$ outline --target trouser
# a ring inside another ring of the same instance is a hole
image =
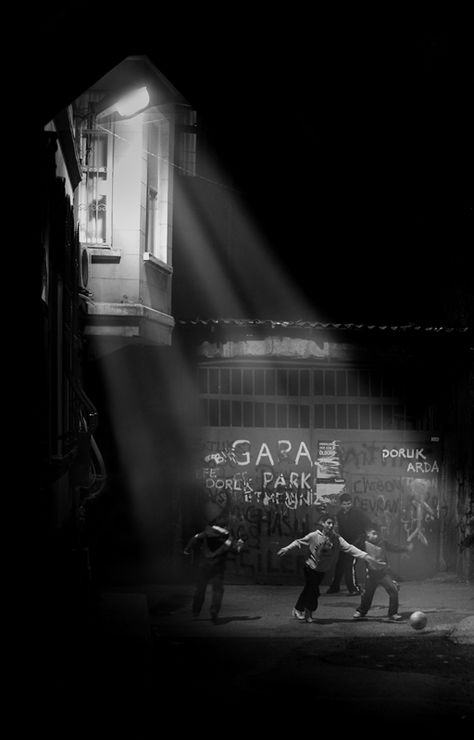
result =
[[[376,575],[376,573],[370,572],[367,577],[365,588],[362,594],[361,601],[358,611],[364,616],[370,609],[375,592],[378,586],[382,586],[389,596],[388,617],[397,613],[399,604],[398,593],[398,588],[389,574]]]
[[[304,568],[304,574],[305,584],[303,589],[301,592],[295,605],[295,609],[302,611],[307,608],[310,612],[316,611],[318,604],[318,600],[320,595],[319,586],[324,577],[325,573],[309,568],[305,563]]]
[[[356,564],[357,560],[349,553],[340,551],[331,585],[332,588],[339,589],[342,578],[344,576],[344,581],[348,591],[352,592],[359,589],[359,585],[357,581],[356,570]]]
[[[217,616],[221,608],[224,592],[224,573],[225,569],[222,564],[205,564],[199,568],[199,571],[194,592],[192,607],[192,611],[195,615],[199,614],[203,605],[208,584],[211,584],[212,588],[211,604],[210,609],[211,616]]]

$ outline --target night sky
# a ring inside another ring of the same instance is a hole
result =
[[[354,305],[354,319],[395,320],[398,315],[424,321],[445,319],[442,310],[451,295],[471,293],[468,262],[474,235],[473,44],[467,20],[382,18],[327,17],[298,13],[297,6],[287,15],[275,11],[257,17],[242,5],[230,4],[214,9],[149,10],[147,20],[125,17],[126,12],[85,2],[78,16],[64,4],[41,11],[42,34],[34,39],[42,62],[36,67],[44,82],[41,99],[45,116],[59,102],[97,79],[109,67],[130,54],[146,54],[198,111],[200,141],[212,144],[219,164],[302,291],[312,297],[316,271],[326,276],[318,282],[322,300],[340,302],[347,320]],[[85,29],[92,33],[107,28],[107,44],[98,43],[86,62],[74,60],[70,49],[81,49]],[[66,27],[67,41],[57,41]]]

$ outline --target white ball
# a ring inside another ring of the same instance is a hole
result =
[[[419,610],[412,613],[409,618],[409,622],[412,628],[416,630],[421,630],[426,626],[427,622],[427,617],[424,612]]]

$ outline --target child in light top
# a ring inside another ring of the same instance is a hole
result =
[[[293,549],[307,548],[308,552],[304,565],[304,572],[305,584],[292,611],[293,616],[300,621],[313,622],[313,613],[317,608],[320,594],[319,587],[326,573],[332,566],[337,558],[340,551],[348,552],[355,558],[360,558],[366,561],[367,567],[380,567],[373,556],[350,544],[334,532],[334,517],[326,514],[320,517],[316,530],[280,549],[276,554],[280,557]]]

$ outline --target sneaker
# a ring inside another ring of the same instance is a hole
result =
[[[361,611],[356,610],[352,618],[355,620],[360,620],[365,618],[365,615],[360,612]]]
[[[401,621],[403,618],[401,615],[397,614],[391,614],[393,615],[389,615],[388,618],[391,621],[393,621],[397,622]]]
[[[362,589],[358,586],[357,586],[350,590],[349,591],[349,595],[361,595],[362,593]]]
[[[305,608],[304,615],[305,621],[308,623],[312,623],[313,621],[312,613],[310,610],[306,609]]]
[[[326,592],[328,594],[340,593],[340,589],[331,586]]]
[[[292,616],[296,619],[300,621],[305,621],[305,613],[302,611],[300,611],[295,608],[293,608],[292,612]]]
[[[214,624],[218,623],[218,617],[217,613],[213,612],[211,612],[211,619]]]
[[[200,615],[200,613],[198,612],[193,612],[192,614],[192,618],[194,619],[198,619]]]

